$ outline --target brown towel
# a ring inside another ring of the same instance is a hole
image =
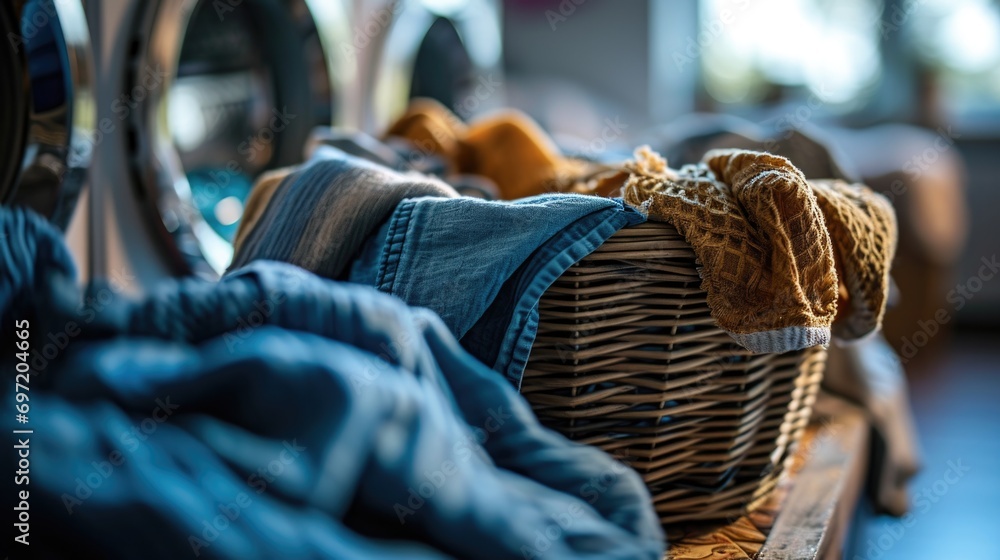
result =
[[[888,202],[865,187],[828,182],[811,185],[787,159],[765,153],[736,150],[718,150],[706,153],[701,164],[672,171],[663,158],[645,147],[636,151],[636,159],[624,165],[629,174],[622,191],[627,203],[646,209],[650,219],[671,223],[687,238],[702,265],[703,286],[716,322],[740,344],[755,353],[790,351],[818,344],[828,344],[839,297],[837,268],[843,269],[849,309],[837,331],[838,336],[854,338],[875,330],[884,310],[889,268],[895,245],[895,220]]]
[[[846,291],[847,302],[842,296],[837,318],[832,327],[834,336],[843,340],[860,338],[876,330],[881,323],[885,311],[890,281],[889,274],[897,240],[897,230],[895,214],[890,202],[864,185],[850,185],[840,180],[810,180],[810,184],[822,211],[833,243],[839,279]]]
[[[606,168],[602,165],[577,159],[564,157],[540,126],[527,116],[517,111],[507,110],[489,115],[467,125],[443,105],[431,100],[419,99],[413,101],[405,113],[387,130],[387,136],[403,138],[409,141],[419,150],[444,157],[450,164],[452,173],[480,175],[488,178],[497,184],[502,199],[511,200],[553,191],[565,191],[570,183],[578,178]]]

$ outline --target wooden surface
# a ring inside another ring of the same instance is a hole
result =
[[[825,407],[832,416],[810,425],[782,481],[766,502],[753,512],[722,525],[688,525],[668,531],[669,550],[664,557],[668,560],[767,560],[839,558],[850,519],[863,485],[868,449],[868,425],[862,413],[856,408],[836,402],[828,402]]]

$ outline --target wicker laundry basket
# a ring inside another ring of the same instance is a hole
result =
[[[752,510],[774,487],[806,425],[824,370],[826,351],[820,347],[785,354],[751,355],[714,324],[702,292],[693,249],[671,225],[647,223],[620,231],[590,255],[572,267],[549,288],[539,303],[540,325],[520,389],[542,422],[572,439],[600,447],[638,470],[648,486],[663,524],[730,518]]]

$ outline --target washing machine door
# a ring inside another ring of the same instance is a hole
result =
[[[132,160],[136,190],[148,212],[148,219],[177,273],[214,277],[225,270],[232,258],[232,241],[243,212],[243,204],[256,178],[266,170],[302,162],[304,145],[313,126],[335,122],[338,59],[327,54],[347,27],[346,17],[331,0],[155,0],[139,11],[132,48],[134,54],[125,80],[126,88],[113,110],[129,116],[128,147]]]
[[[0,25],[7,45],[0,52],[0,156],[0,204],[28,206],[46,217],[61,228],[65,228],[72,214],[78,196],[86,180],[91,156],[94,107],[91,85],[92,62],[88,30],[82,6],[77,0],[14,0],[0,3]]]
[[[494,0],[369,0],[354,27],[353,45],[359,55],[359,72],[364,93],[359,96],[362,105],[358,127],[377,136],[404,111],[409,100],[415,97],[429,97],[437,100],[466,119],[485,110],[503,105],[502,76],[500,65],[502,50],[500,3]]]

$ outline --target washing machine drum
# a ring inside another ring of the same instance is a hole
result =
[[[93,123],[93,103],[90,88],[91,54],[84,12],[79,2],[63,0],[24,0],[0,3],[0,23],[6,44],[0,51],[0,170],[0,204],[28,206],[44,215],[60,227],[65,227],[71,216],[78,195],[86,180],[92,145],[89,126]]]
[[[138,190],[146,199],[152,222],[178,271],[212,276],[225,270],[232,257],[232,241],[239,225],[245,200],[256,178],[266,170],[302,162],[303,149],[312,127],[331,123],[334,99],[330,62],[323,45],[314,3],[303,0],[159,0],[140,11],[126,85],[117,110],[131,117],[130,145]]]

